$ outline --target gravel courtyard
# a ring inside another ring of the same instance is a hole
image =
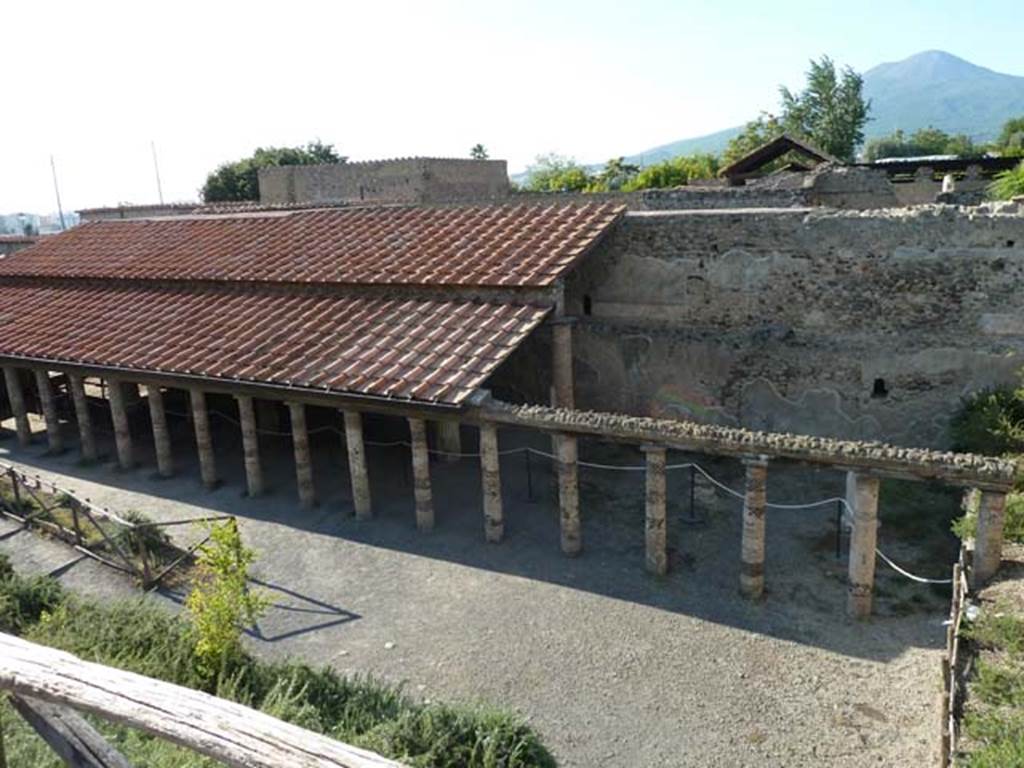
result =
[[[573,560],[560,555],[552,476],[546,459],[534,457],[528,466],[522,453],[501,458],[507,538],[500,546],[483,543],[478,462],[471,458],[431,464],[438,528],[426,536],[415,531],[407,451],[401,446],[368,448],[376,519],[360,523],[353,520],[342,443],[329,431],[314,437],[319,505],[310,512],[298,508],[289,439],[263,437],[264,464],[273,492],[259,499],[245,498],[240,441],[229,423],[219,421],[215,439],[224,484],[213,493],[202,490],[186,423],[177,424],[174,436],[179,475],[169,481],[155,477],[150,447],[136,431],[142,467],[123,473],[111,465],[79,466],[77,450],[46,457],[43,440],[24,451],[11,439],[0,441],[0,456],[114,510],[135,509],[162,521],[225,512],[238,515],[246,541],[259,552],[255,576],[275,603],[251,638],[253,650],[266,656],[289,656],[403,683],[411,694],[427,699],[473,701],[518,709],[536,726],[563,766],[915,766],[932,762],[938,728],[935,707],[946,607],[942,593],[879,570],[878,617],[862,625],[845,619],[844,558],[835,556],[835,505],[808,511],[769,511],[766,600],[752,605],[737,596],[741,504],[698,479],[695,511],[705,522],[690,523],[689,471],[669,473],[671,572],[664,580],[648,576],[643,569],[643,473],[581,469],[584,554]],[[772,466],[768,476],[769,502],[803,502],[838,495],[844,478],[836,472]],[[73,550],[5,523],[0,529],[0,548],[25,569],[48,571],[75,559]],[[132,593],[125,579],[86,560],[63,568],[60,577],[71,586],[109,597]],[[641,465],[639,450],[588,442],[581,445],[581,458],[617,465]],[[921,545],[884,527],[887,490],[883,485],[882,547],[914,563]],[[739,464],[697,457],[714,476],[737,489],[743,484]],[[502,450],[524,445],[550,450],[542,436],[501,432]],[[401,423],[372,424],[366,437],[384,442],[402,439]],[[930,559],[927,576],[947,575],[947,559]],[[946,548],[940,521],[932,549]],[[464,451],[476,450],[471,430],[466,430]],[[167,592],[156,600],[179,601],[181,596]],[[670,454],[670,463],[688,460],[683,454]]]

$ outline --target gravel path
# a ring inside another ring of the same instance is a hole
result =
[[[255,652],[268,657],[293,656],[406,684],[408,692],[426,699],[475,701],[519,709],[541,733],[564,766],[914,766],[932,762],[937,728],[934,709],[945,605],[939,596],[919,598],[917,612],[905,613],[906,586],[881,573],[880,617],[861,625],[844,618],[844,563],[833,551],[834,509],[768,514],[767,600],[751,605],[738,597],[739,504],[698,483],[696,510],[708,519],[702,526],[682,523],[688,513],[689,473],[669,475],[671,574],[660,581],[643,572],[643,473],[581,471],[585,552],[575,560],[561,556],[550,472],[544,460],[531,461],[532,503],[522,454],[502,458],[508,538],[498,546],[483,543],[478,468],[473,460],[432,464],[438,530],[427,536],[416,533],[404,449],[369,449],[376,519],[362,524],[353,520],[340,446],[319,437],[314,443],[321,505],[307,513],[297,507],[288,440],[264,440],[265,462],[274,493],[257,500],[244,499],[239,442],[227,430],[217,435],[225,484],[212,494],[201,490],[196,466],[187,463],[173,481],[154,478],[151,462],[128,474],[107,466],[79,467],[74,451],[53,458],[0,441],[0,455],[113,509],[139,509],[159,521],[224,511],[239,515],[244,537],[259,553],[255,575],[276,603],[251,641]],[[768,499],[788,503],[838,494],[843,478],[828,471],[771,468]],[[126,591],[121,577],[90,562],[70,566],[61,577],[76,588],[113,596]],[[45,571],[60,564],[52,551],[28,557],[25,551],[62,546],[23,532],[4,537],[0,528],[0,551],[15,551],[22,566]],[[587,443],[582,454],[615,464],[642,464],[638,450]],[[701,460],[719,478],[741,487],[739,465]],[[186,433],[176,435],[176,452],[184,462],[192,455]],[[502,432],[502,449],[521,444],[531,436]],[[549,447],[533,434],[533,446]]]

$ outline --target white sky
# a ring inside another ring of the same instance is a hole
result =
[[[772,14],[761,17],[767,3],[737,0],[720,4],[662,0],[542,2],[437,1],[275,2],[143,2],[17,0],[0,9],[0,56],[7,85],[0,106],[0,212],[56,210],[48,158],[55,155],[65,209],[157,199],[149,142],[157,144],[165,200],[194,200],[207,172],[221,162],[242,157],[260,145],[294,145],[319,137],[355,160],[418,155],[463,156],[479,141],[518,172],[538,154],[554,151],[591,163],[734,125],[776,106],[777,84],[799,85],[808,59],[825,53],[860,70],[928,48],[942,48],[994,69],[1024,74],[1024,47],[1016,45],[1022,4],[998,1],[905,0],[897,4],[872,0],[853,5],[804,0],[771,3]]]

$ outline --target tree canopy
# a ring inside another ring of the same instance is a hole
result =
[[[984,154],[984,147],[975,145],[969,136],[962,134],[953,135],[932,127],[928,127],[916,131],[908,136],[901,130],[897,130],[891,135],[871,140],[866,146],[863,158],[869,162],[884,158],[909,157],[935,155],[956,155],[966,157]]]
[[[222,164],[209,174],[200,192],[202,199],[206,202],[247,201],[259,199],[258,172],[260,168],[273,166],[330,164],[342,162],[346,159],[338,155],[333,145],[316,140],[299,147],[277,147],[257,148],[252,156],[235,161]]]
[[[1024,155],[1024,116],[1008,120],[1003,126],[994,148],[1002,154],[1015,154]]]
[[[643,168],[622,186],[623,191],[630,191],[655,188],[666,188],[687,185],[691,180],[702,179],[712,179],[716,176],[720,166],[719,158],[711,154],[696,154],[688,156],[678,156]]]
[[[573,158],[551,153],[550,154],[538,156],[534,164],[528,168],[524,190],[534,192],[585,192],[594,180],[588,171]]]
[[[472,147],[470,151],[470,155],[471,159],[480,160],[485,160],[489,159],[489,154],[485,146],[481,143],[478,143]]]

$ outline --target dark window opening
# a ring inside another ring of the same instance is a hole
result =
[[[1006,241],[1006,246],[1007,248],[1011,248],[1015,247],[1015,241],[1011,239]]]
[[[872,398],[883,398],[888,396],[889,392],[884,379],[880,378],[876,378],[873,383]]]
[[[592,312],[592,298],[588,295],[583,295],[583,312],[585,316],[590,316]]]

